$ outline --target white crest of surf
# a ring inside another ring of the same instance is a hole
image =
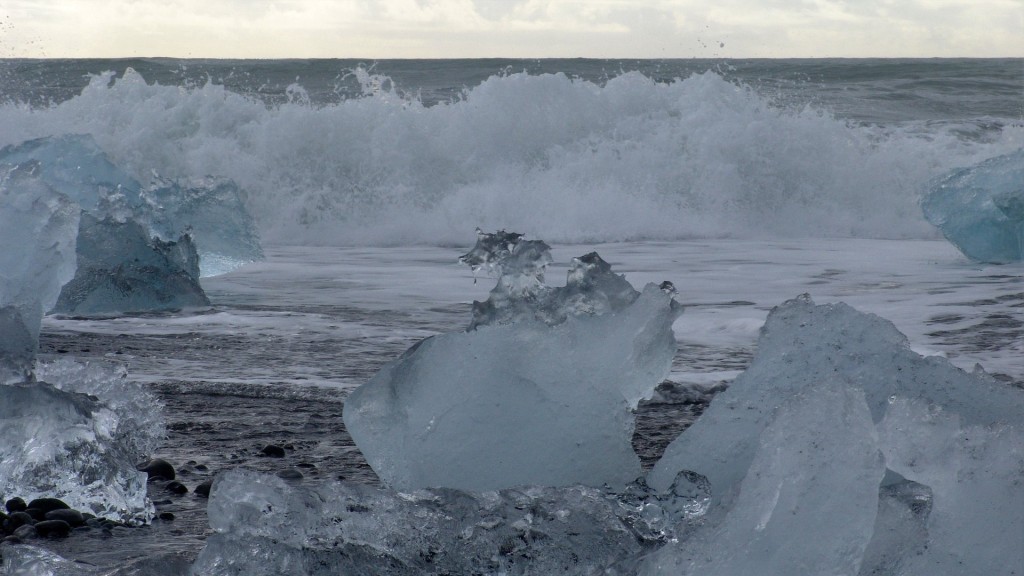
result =
[[[118,79],[110,72],[95,76],[78,97],[42,109],[9,103],[0,107],[0,146],[61,133],[91,133],[114,161],[145,182],[153,171],[170,178],[218,175],[232,178],[248,191],[248,200],[265,242],[283,244],[358,245],[439,244],[462,243],[473,228],[518,230],[555,242],[584,242],[640,239],[802,237],[925,238],[938,236],[922,216],[916,200],[928,182],[948,170],[1016,149],[1024,142],[1023,127],[1010,125],[993,141],[968,141],[948,129],[925,130],[855,125],[814,107],[790,109],[710,71],[664,84],[633,71],[599,84],[558,74],[495,76],[468,90],[459,101],[428,106],[398,94],[389,80],[358,70],[366,95],[327,105],[312,105],[299,85],[289,87],[290,102],[273,107],[212,82],[194,88],[151,84],[129,69]]]

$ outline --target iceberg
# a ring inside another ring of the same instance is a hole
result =
[[[142,226],[133,220],[119,222],[110,217],[100,220],[88,213],[82,213],[77,242],[78,266],[73,279],[63,286],[53,310],[57,313],[79,315],[95,315],[153,311],[165,311],[207,306],[211,303],[200,286],[198,255],[190,235],[183,235],[175,242],[166,242],[156,238],[149,238]]]
[[[543,283],[543,270],[551,258],[547,244],[520,238],[505,243],[485,234],[464,261],[474,266],[487,262],[502,274],[487,302],[474,302],[470,331],[432,336],[417,344],[346,398],[343,417],[348,430],[378,476],[392,488],[403,491],[436,487],[481,491],[525,485],[564,486],[576,484],[623,487],[641,475],[640,462],[631,445],[636,405],[666,377],[677,347],[671,325],[682,310],[667,291],[652,283],[638,293],[594,253],[574,260],[565,288],[552,288]],[[491,243],[504,253],[495,254],[482,244]]]
[[[971,167],[955,170],[938,181],[922,199],[922,207],[927,220],[941,229],[944,236],[964,254],[974,260],[991,263],[1004,263],[1024,260],[1024,149],[1009,154],[990,159]]]
[[[418,575],[423,574],[634,574],[641,557],[663,543],[668,536],[653,528],[638,511],[647,503],[682,509],[696,502],[688,496],[642,494],[639,504],[588,486],[525,487],[483,492],[469,492],[452,489],[431,489],[404,493],[348,482],[333,482],[315,488],[290,484],[279,477],[238,469],[219,475],[211,491],[208,514],[213,532],[191,571],[196,574],[257,576],[283,574],[323,575],[334,574]]]
[[[1019,543],[1021,498],[1013,483],[1024,474],[1024,457],[1017,442],[1024,424],[1024,393],[986,376],[963,372],[942,358],[918,356],[890,322],[840,303],[818,306],[806,295],[780,305],[768,315],[752,365],[712,401],[707,411],[672,443],[646,479],[653,489],[664,489],[682,470],[704,475],[710,483],[712,495],[703,525],[692,537],[662,549],[644,566],[643,574],[707,574],[748,573],[758,564],[760,574],[824,573],[851,574],[901,573],[906,575],[999,573],[993,566],[1024,565]],[[833,560],[832,571],[826,570],[822,550]],[[977,542],[977,548],[964,547],[963,542]]]

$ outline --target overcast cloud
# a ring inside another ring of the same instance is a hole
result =
[[[0,6],[0,56],[59,57],[171,56],[176,57],[350,57],[375,58],[414,57],[658,57],[1024,56],[1024,0],[663,0],[60,0],[4,0]]]

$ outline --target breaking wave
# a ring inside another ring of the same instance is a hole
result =
[[[300,86],[289,87],[289,103],[270,105],[212,82],[194,88],[152,84],[130,69],[117,79],[112,72],[94,76],[79,96],[44,108],[12,103],[0,106],[0,146],[37,137],[67,133],[91,133],[114,161],[145,182],[154,173],[173,178],[219,175],[235,179],[245,190],[265,242],[293,244],[349,244],[460,243],[474,227],[515,229],[556,242],[576,242],[713,237],[931,237],[936,234],[920,213],[917,200],[927,182],[950,169],[1019,148],[1024,140],[1024,127],[1010,124],[986,139],[966,138],[953,126],[854,124],[813,106],[788,107],[711,71],[670,82],[659,82],[633,71],[599,84],[558,74],[494,76],[467,90],[460,100],[427,106],[396,91],[392,82],[359,70],[366,94],[329,105],[312,105]]]

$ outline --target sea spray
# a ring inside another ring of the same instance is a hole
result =
[[[804,105],[791,108],[711,71],[665,82],[632,71],[598,83],[558,74],[505,74],[467,88],[460,99],[428,106],[379,80],[361,96],[318,105],[302,98],[271,105],[213,82],[191,87],[158,85],[129,70],[117,80],[111,73],[96,75],[77,97],[46,108],[0,105],[1,145],[52,134],[90,133],[115,161],[144,182],[154,170],[167,178],[194,178],[214,173],[233,179],[246,191],[262,237],[270,243],[331,244],[455,243],[467,220],[489,228],[529,229],[552,242],[570,242],[709,237],[839,236],[930,239],[936,233],[922,218],[916,200],[925,182],[951,167],[970,164],[1013,148],[1022,128],[1009,125],[990,141],[966,141],[953,129],[922,132],[912,127],[859,125],[835,117],[824,108]]]

